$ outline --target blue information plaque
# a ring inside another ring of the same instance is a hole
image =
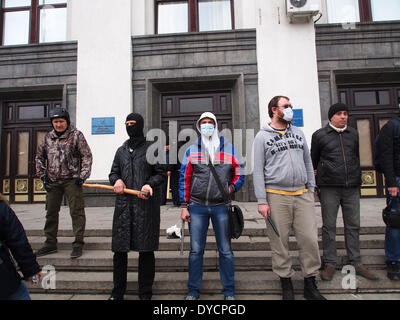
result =
[[[92,118],[92,135],[115,134],[115,118],[113,117],[108,117],[106,118]]]
[[[299,127],[304,127],[303,110],[304,109],[294,109],[293,112],[294,114],[292,122],[293,125]]]

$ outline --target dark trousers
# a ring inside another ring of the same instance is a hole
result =
[[[72,220],[72,224],[75,240],[72,245],[75,247],[82,247],[84,243],[84,235],[86,220],[84,208],[84,200],[82,186],[75,185],[75,180],[71,179],[72,180],[66,180],[61,183],[51,183],[51,190],[47,193],[46,200],[46,207],[47,211],[44,232],[46,238],[45,245],[53,247],[57,245],[57,237],[59,221],[59,213],[64,194],[66,195]]]
[[[177,206],[181,205],[180,204],[179,195],[179,185],[180,171],[179,171],[176,170],[171,172],[170,181],[170,185],[171,187],[173,204]]]
[[[400,229],[395,229],[388,226],[386,227],[385,242],[385,247],[386,261],[389,265],[389,263],[397,262],[398,265],[400,265]],[[399,210],[400,208],[400,192],[397,197],[398,198],[393,198],[392,208]],[[389,203],[391,197],[386,186],[385,189],[387,199],[387,203]],[[396,177],[397,186],[400,187],[400,177]]]
[[[155,259],[154,252],[139,252],[138,274],[139,292],[139,297],[142,299],[151,299],[152,295],[152,286],[154,281],[155,273]],[[112,295],[118,298],[122,298],[126,292],[127,282],[127,277],[128,255],[126,252],[115,252],[113,258],[113,277],[114,287],[112,291]]]
[[[356,267],[362,264],[361,261],[359,236],[360,232],[360,188],[328,187],[321,187],[319,195],[321,205],[323,225],[322,230],[323,258],[324,265],[336,266],[337,259],[336,246],[336,224],[339,206],[341,206],[345,232],[345,244],[349,262]]]

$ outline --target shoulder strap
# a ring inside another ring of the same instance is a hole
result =
[[[224,198],[224,201],[227,202],[229,201],[229,196],[224,189],[220,180],[217,174],[216,170],[213,165],[209,162],[208,165],[214,177],[221,192]]]

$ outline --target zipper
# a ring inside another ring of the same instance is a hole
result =
[[[348,173],[346,157],[345,155],[344,148],[343,144],[342,135],[340,132],[339,135],[341,145],[342,153],[344,161],[345,173],[345,178],[346,188],[348,185]]]

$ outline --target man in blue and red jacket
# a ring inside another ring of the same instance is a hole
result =
[[[221,183],[228,195],[238,191],[244,183],[244,177],[242,171],[243,167],[235,153],[233,145],[218,135],[217,122],[216,118],[210,111],[202,114],[197,123],[197,128],[201,135],[198,139],[196,144],[191,145],[187,150],[181,165],[180,178],[180,199],[182,208],[181,215],[181,220],[189,222],[189,226],[191,241],[191,248],[189,258],[189,272],[187,300],[195,300],[199,298],[203,269],[203,257],[206,240],[206,236],[210,218],[212,221],[219,253],[220,276],[223,288],[222,292],[227,300],[234,300],[234,260],[229,233],[228,212],[226,200],[221,192],[209,166],[209,161],[213,165]]]

